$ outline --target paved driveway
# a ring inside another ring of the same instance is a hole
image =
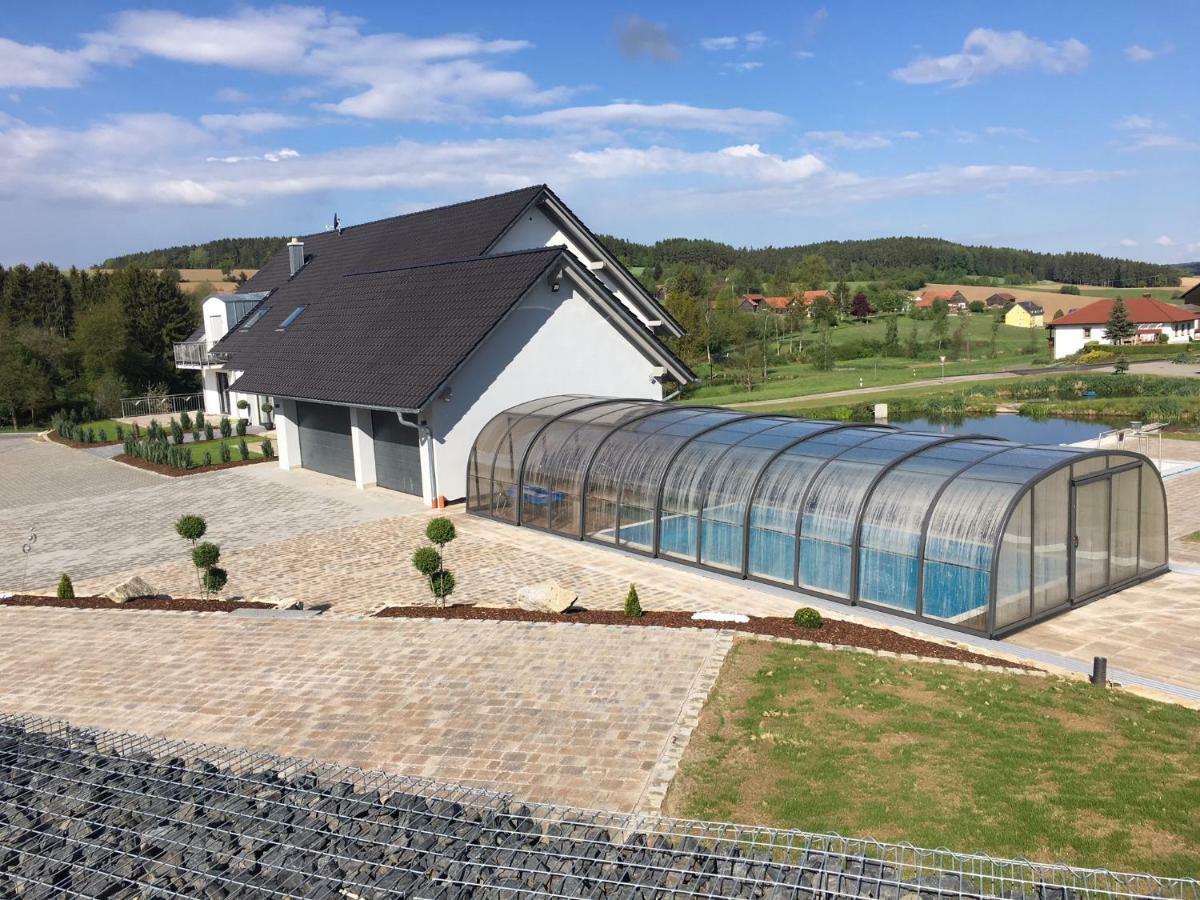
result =
[[[512,791],[517,797],[597,808],[655,811],[732,639],[713,631],[456,621],[317,619],[299,621],[253,620],[222,614],[0,608],[0,710],[65,718],[74,723],[290,754]]]

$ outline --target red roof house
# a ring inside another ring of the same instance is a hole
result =
[[[1143,297],[1126,299],[1124,302],[1130,321],[1137,325],[1171,323],[1194,322],[1200,317],[1195,312],[1156,299]],[[1090,326],[1107,324],[1115,299],[1100,299],[1054,320],[1048,326],[1052,328],[1070,326]]]

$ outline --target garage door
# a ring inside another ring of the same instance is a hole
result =
[[[376,472],[376,481],[379,486],[421,496],[422,490],[420,456],[417,429],[400,423],[397,414],[373,411],[372,418]]]
[[[354,479],[354,468],[349,411],[348,407],[311,403],[297,402],[298,431],[302,467],[346,479]]]

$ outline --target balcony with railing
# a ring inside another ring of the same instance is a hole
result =
[[[210,363],[208,342],[202,339],[198,341],[175,342],[173,346],[175,367],[182,369],[199,369]]]

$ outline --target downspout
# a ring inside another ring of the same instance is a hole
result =
[[[438,496],[436,472],[436,467],[434,459],[434,448],[432,431],[430,426],[406,420],[403,413],[398,413],[398,417],[401,424],[414,428],[418,431],[418,441],[428,441],[429,448],[428,455],[427,474],[434,505],[436,506]]]

